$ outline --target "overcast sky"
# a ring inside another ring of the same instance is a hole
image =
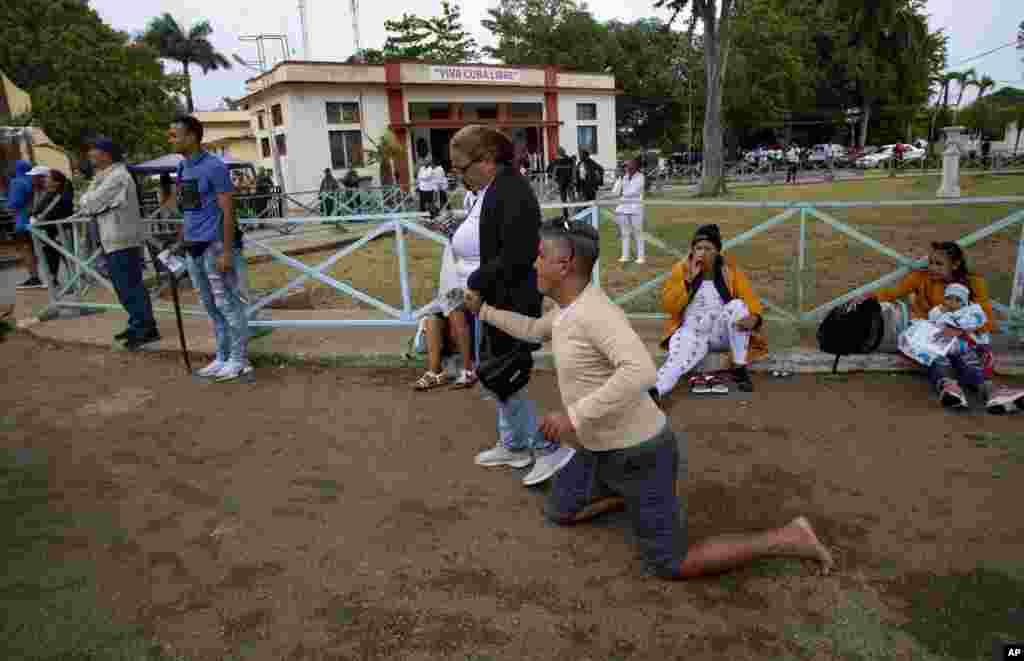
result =
[[[254,2],[250,0],[219,0],[208,5],[187,0],[92,0],[91,4],[107,22],[119,29],[131,32],[141,31],[152,16],[168,11],[186,26],[201,18],[209,19],[214,27],[213,42],[216,48],[229,57],[234,52],[249,60],[256,60],[255,44],[239,42],[238,35],[261,33],[287,33],[296,60],[302,57],[300,25],[296,0],[271,3]],[[1019,0],[927,0],[932,29],[944,28],[949,36],[949,63],[954,70],[974,66],[980,75],[988,74],[1002,85],[1024,86],[1023,52],[1011,47],[958,66],[961,61],[1015,40],[1017,27],[1024,18],[1024,3]],[[353,53],[352,22],[348,0],[306,0],[312,58],[319,60],[341,60]],[[360,35],[363,47],[381,47],[385,41],[384,21],[404,11],[424,16],[440,14],[441,0],[380,0],[376,2],[361,0],[359,12]],[[193,89],[198,109],[215,108],[224,96],[238,97],[244,93],[244,80],[253,73],[236,64],[231,71],[202,74],[194,70]],[[595,0],[587,4],[598,20],[618,19],[628,21],[659,13],[643,2],[627,3],[620,0]],[[462,0],[463,21],[480,44],[493,44],[490,33],[480,25],[489,7],[496,6],[496,0]],[[280,60],[279,48],[268,42],[268,55]]]

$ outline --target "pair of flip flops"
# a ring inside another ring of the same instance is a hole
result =
[[[695,375],[689,379],[690,391],[695,394],[728,394],[730,391],[729,386],[719,377],[712,375]]]

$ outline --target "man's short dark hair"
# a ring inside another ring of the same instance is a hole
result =
[[[201,144],[203,140],[204,130],[202,122],[190,115],[181,115],[172,120],[172,125],[180,125],[184,127],[186,131],[196,137],[198,142]]]
[[[566,247],[571,256],[575,258],[579,266],[578,271],[581,275],[589,276],[600,255],[600,237],[598,231],[587,222],[557,218],[544,222],[540,229],[540,235],[542,239],[559,241]]]

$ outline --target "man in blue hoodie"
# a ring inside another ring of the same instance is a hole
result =
[[[10,184],[8,198],[8,207],[16,213],[16,221],[15,232],[17,237],[22,244],[21,248],[31,263],[30,255],[33,248],[31,235],[29,231],[30,224],[29,220],[33,199],[33,184],[32,179],[28,174],[33,167],[27,160],[17,160],[15,166],[15,175]],[[37,276],[30,276],[28,280],[18,285],[18,289],[38,288],[45,287]]]

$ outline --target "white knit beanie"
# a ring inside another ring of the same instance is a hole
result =
[[[969,302],[969,290],[965,285],[957,283],[947,285],[945,289],[944,294],[945,297],[954,297],[959,299],[963,305],[967,305]]]

